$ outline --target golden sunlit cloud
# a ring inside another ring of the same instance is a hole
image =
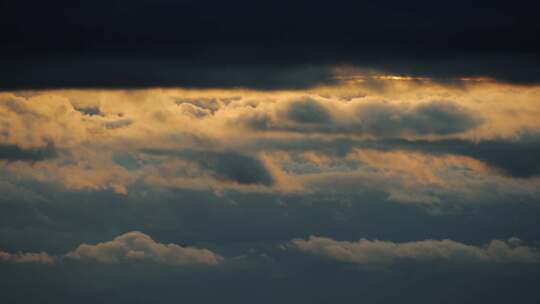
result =
[[[487,157],[483,146],[475,147],[475,143],[486,141],[512,142],[528,134],[540,134],[539,105],[540,88],[535,86],[515,86],[492,82],[482,78],[469,78],[467,88],[433,82],[426,78],[386,75],[355,75],[349,70],[350,77],[370,78],[382,82],[384,88],[365,82],[352,84],[348,80],[334,86],[319,87],[303,91],[261,91],[238,89],[214,90],[160,89],[136,90],[64,90],[0,93],[0,136],[5,147],[20,156],[5,155],[2,166],[12,174],[42,182],[61,182],[66,189],[94,191],[108,189],[127,196],[133,184],[141,182],[161,187],[268,192],[317,192],[313,185],[319,186],[331,177],[343,180],[343,186],[355,180],[386,192],[398,201],[438,202],[437,193],[426,197],[404,195],[408,191],[420,191],[424,187],[433,187],[445,192],[451,190],[464,196],[481,195],[482,189],[456,190],[463,180],[482,175],[503,187],[500,174],[534,176],[536,171],[518,172],[505,162]],[[532,190],[537,184],[537,178],[511,181],[531,195],[538,195]],[[434,149],[437,142],[457,145]],[[408,142],[390,145],[396,138]]]

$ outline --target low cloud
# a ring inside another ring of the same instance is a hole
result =
[[[485,246],[478,246],[468,245],[451,240],[429,240],[400,243],[385,241],[362,239],[356,242],[338,241],[324,237],[311,236],[307,240],[295,239],[291,241],[293,247],[303,252],[339,261],[363,265],[385,265],[400,262],[410,261],[421,262],[437,261],[460,262],[490,262],[513,263],[540,263],[540,253],[538,249],[520,245],[522,241],[514,237],[507,240],[493,240]]]
[[[29,253],[19,252],[14,254],[2,251],[0,251],[0,262],[24,263],[48,264],[52,264],[55,263],[56,259],[55,257],[48,254],[44,252],[34,253]]]
[[[136,231],[132,231],[117,237],[111,241],[95,244],[97,245],[82,244],[76,249],[61,256],[50,255],[44,252],[34,253],[22,253],[24,252],[11,253],[0,251],[0,262],[25,263],[53,264],[64,259],[75,261],[89,261],[103,263],[117,263],[136,262],[138,261],[179,266],[184,265],[216,265],[222,261],[223,257],[207,249],[191,247],[185,247],[174,244],[165,244],[154,241],[151,237],[143,233]]]
[[[66,254],[66,258],[78,260],[83,260],[94,261],[104,263],[113,263],[137,261],[145,261],[171,265],[189,265],[198,264],[215,265],[224,259],[215,253],[207,249],[200,249],[192,247],[184,247],[174,244],[164,244],[156,242],[149,236],[143,233],[136,231],[132,231],[119,236],[111,241],[100,243],[94,245],[82,244],[75,250]]]

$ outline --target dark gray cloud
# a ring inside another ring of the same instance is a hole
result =
[[[54,145],[49,143],[47,146],[36,148],[22,148],[17,145],[9,144],[0,144],[0,160],[17,161],[41,161],[46,159],[53,158],[57,156],[57,151]]]
[[[398,139],[366,143],[365,147],[387,150],[409,150],[438,155],[445,154],[451,154],[468,156],[481,161],[509,176],[521,178],[529,178],[540,174],[540,137],[534,135],[525,135],[515,139],[486,140],[477,142],[456,139],[431,141],[423,140],[412,140]]]
[[[394,136],[399,134],[408,133],[420,135],[426,135],[431,134],[444,135],[460,133],[476,127],[482,123],[482,119],[475,113],[469,111],[451,102],[445,101],[433,101],[410,108],[384,103],[372,103],[364,104],[359,107],[359,120],[358,129],[365,133],[377,136]]]
[[[86,115],[91,116],[97,115],[102,116],[103,114],[100,109],[100,108],[96,106],[84,107],[80,107],[74,106],[74,109]]]
[[[483,162],[503,174],[519,178],[528,178],[540,175],[540,137],[535,133],[525,133],[513,139],[503,139],[483,140],[476,142],[470,140],[458,139],[418,140],[396,139],[362,140],[347,138],[330,139],[318,138],[294,139],[289,140],[266,138],[255,141],[248,149],[282,150],[294,152],[313,151],[343,157],[350,153],[355,148],[374,149],[384,151],[397,151],[401,150],[412,151],[436,155],[461,155],[470,157]]]
[[[36,62],[23,69],[12,61],[3,62],[0,58],[0,63],[4,68],[20,75],[19,81],[3,71],[0,74],[0,91],[19,89],[80,88],[141,88],[164,87],[211,88],[248,88],[264,90],[285,89],[304,89],[323,84],[334,84],[338,82],[335,78],[334,69],[326,65],[322,65],[315,67],[307,65],[296,65],[287,67],[279,66],[255,65],[242,65],[231,68],[225,65],[218,65],[210,66],[204,62],[199,65],[195,65],[175,59],[171,62],[163,61],[149,62],[145,60],[131,60],[124,58],[117,58],[113,60],[97,60],[88,63],[85,59],[69,63],[59,60],[54,63]],[[47,78],[42,76],[47,70]],[[51,64],[56,68],[48,69]]]
[[[356,116],[352,121],[332,117],[327,109],[317,101],[307,97],[290,103],[286,111],[278,114],[278,118],[274,119],[266,113],[255,112],[248,116],[242,118],[246,125],[252,129],[264,131],[286,131],[302,133],[362,134],[366,134],[378,137],[391,137],[403,135],[447,135],[465,132],[481,125],[484,120],[480,115],[449,101],[433,101],[414,106],[398,105],[382,102],[372,102],[360,104],[353,109]]]
[[[261,160],[252,156],[233,151],[223,151],[219,152],[213,151],[207,151],[187,150],[177,151],[153,149],[145,149],[140,152],[155,155],[168,156],[177,157],[194,162],[203,169],[212,172],[218,178],[247,185],[252,184],[259,184],[269,186],[274,184],[274,179],[271,173]]]
[[[313,124],[324,124],[330,122],[331,117],[327,109],[315,100],[306,97],[300,100],[292,102],[288,107],[286,114],[287,118],[294,122],[300,123]]]

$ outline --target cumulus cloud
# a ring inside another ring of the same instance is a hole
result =
[[[338,241],[324,237],[311,236],[307,240],[294,238],[291,242],[293,247],[303,252],[324,257],[335,260],[362,265],[383,265],[406,261],[426,262],[431,261],[466,262],[489,262],[512,263],[540,263],[540,253],[538,249],[520,245],[521,241],[514,237],[506,241],[502,240],[493,240],[485,246],[478,246],[468,245],[448,239],[442,240],[429,240],[400,243],[385,241],[362,239],[356,242]]]
[[[29,253],[19,252],[14,254],[2,251],[0,251],[0,262],[24,263],[50,264],[55,263],[56,259],[55,257],[48,254],[44,252],[34,253]]]
[[[81,120],[84,115],[80,112],[74,109],[68,98],[62,95],[46,94],[32,96],[27,99],[13,94],[3,93],[0,96],[0,142],[6,144],[17,145],[24,148],[34,148],[47,146],[52,143],[58,147],[69,146],[78,143],[87,136],[87,126],[81,125]]]
[[[149,236],[143,233],[136,231],[132,231],[119,236],[111,241],[100,243],[93,245],[83,244],[73,251],[66,254],[65,257],[70,259],[81,260],[95,261],[103,263],[113,263],[139,261],[145,261],[171,265],[191,265],[198,264],[213,265],[217,264],[223,260],[221,256],[207,249],[200,249],[192,247],[184,247],[174,244],[164,244],[156,242]]]

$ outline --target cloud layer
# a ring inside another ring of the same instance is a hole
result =
[[[83,244],[79,245],[76,249],[61,256],[53,256],[44,252],[36,253],[17,253],[13,254],[6,252],[0,251],[0,261],[6,262],[23,263],[34,263],[51,264],[55,263],[63,258],[69,260],[106,263],[146,262],[179,266],[184,265],[216,265],[222,261],[223,257],[207,249],[203,249],[192,247],[158,243],[146,234],[136,231],[131,231],[117,237],[111,241],[100,243],[95,245]]]
[[[32,181],[46,187],[55,185],[70,191],[112,191],[123,195],[165,188],[218,191],[237,191],[281,194],[294,193],[301,195],[329,195],[328,188],[340,195],[350,196],[369,191],[380,191],[392,202],[445,206],[471,204],[537,201],[540,196],[537,176],[540,171],[538,153],[540,126],[537,119],[540,110],[537,105],[538,87],[506,85],[488,82],[471,83],[466,88],[405,79],[381,78],[379,88],[352,72],[352,83],[301,91],[269,91],[160,89],[118,91],[80,90],[11,92],[0,94],[0,160],[7,182],[3,184],[17,192],[19,180]]]
[[[52,264],[56,262],[56,257],[50,255],[44,252],[36,253],[27,253],[19,252],[14,254],[2,251],[0,251],[0,262],[24,263],[48,264]]]
[[[468,245],[451,240],[427,240],[414,242],[398,243],[383,241],[362,239],[356,242],[338,241],[329,238],[312,236],[306,240],[296,239],[290,241],[294,247],[303,252],[324,257],[335,260],[362,265],[383,265],[406,261],[425,262],[436,262],[440,261],[455,262],[490,262],[513,263],[538,263],[540,259],[540,253],[538,249],[520,245],[521,241],[514,237],[506,241],[500,240],[493,240],[485,246],[481,247]]]
[[[447,135],[463,133],[480,126],[484,121],[481,116],[453,102],[434,100],[415,105],[390,103],[383,101],[376,101],[354,102],[347,104],[342,104],[306,97],[287,101],[283,106],[278,104],[274,108],[248,111],[243,119],[248,127],[260,131],[287,131],[301,133],[320,133],[369,135],[377,137],[385,137],[413,135]]]

